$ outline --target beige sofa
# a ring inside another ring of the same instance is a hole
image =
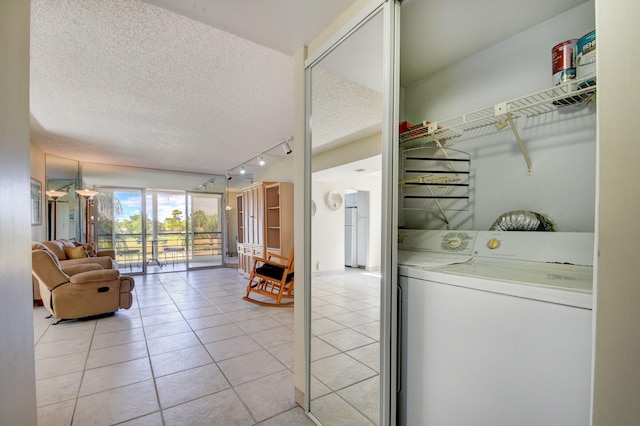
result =
[[[72,250],[77,249],[76,245],[72,241],[64,239],[59,240],[47,241],[41,243],[35,242],[32,243],[32,250],[39,248],[43,249],[38,245],[43,246],[55,255],[63,271],[70,275],[87,270],[96,269],[94,265],[98,265],[103,269],[117,269],[115,250],[107,250],[97,251],[97,256],[93,257],[71,258],[68,254],[72,253]],[[42,300],[40,293],[39,282],[34,276],[32,281],[33,287],[33,297],[34,301],[38,301]],[[91,265],[89,269],[83,268],[80,265]]]
[[[96,260],[101,263],[77,262],[83,259],[68,259],[64,268],[53,251],[43,244],[32,243],[32,272],[38,283],[43,305],[57,320],[83,318],[112,313],[121,308],[127,309],[131,307],[133,301],[132,292],[134,285],[134,281],[132,277],[121,275],[117,269],[103,267],[100,263],[113,266],[113,262],[108,262],[97,257],[86,258]]]

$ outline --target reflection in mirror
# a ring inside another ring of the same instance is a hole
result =
[[[75,191],[80,188],[80,183],[79,164],[77,161],[49,154],[46,154],[45,162],[46,172],[46,189],[48,193],[47,225],[48,233],[48,239],[76,239],[81,235],[78,228],[82,225],[78,219],[79,209],[77,197]]]
[[[380,425],[380,341],[381,183],[382,63],[382,13],[379,12],[311,68],[311,111],[310,130],[312,146],[312,199],[316,205],[311,234],[311,320],[310,413],[323,424]]]

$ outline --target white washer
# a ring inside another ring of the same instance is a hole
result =
[[[591,327],[593,234],[564,233],[400,230],[399,235],[399,283],[402,290],[401,325],[401,385],[399,406],[401,425],[582,425],[589,424],[591,368]],[[453,264],[443,265],[446,256]]]

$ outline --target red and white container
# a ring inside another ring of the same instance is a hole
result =
[[[552,77],[553,85],[556,86],[570,80],[574,80],[576,77],[576,55],[577,39],[571,39],[558,44],[552,48]]]

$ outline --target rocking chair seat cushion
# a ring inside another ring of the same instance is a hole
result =
[[[258,275],[265,276],[277,280],[281,280],[284,272],[284,267],[282,267],[270,264],[265,264],[255,269]],[[286,282],[289,282],[293,277],[294,273],[292,272],[287,275]]]

